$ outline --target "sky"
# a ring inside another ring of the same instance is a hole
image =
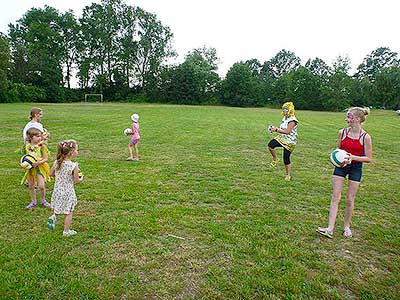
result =
[[[225,76],[230,67],[237,62],[255,58],[262,63],[272,58],[282,49],[294,52],[304,65],[309,58],[319,57],[330,65],[339,56],[349,56],[353,73],[366,56],[379,47],[388,47],[395,52],[400,52],[400,19],[398,15],[400,8],[400,1],[394,0],[245,0],[124,0],[128,5],[137,6],[157,15],[162,24],[169,27],[174,35],[173,46],[178,55],[174,63],[181,63],[188,52],[204,46],[215,48],[220,61],[218,72],[221,76]],[[62,12],[71,9],[79,17],[84,7],[99,0],[14,0],[2,6],[0,13],[0,31],[6,33],[9,23],[14,23],[19,19],[32,7],[52,6]]]

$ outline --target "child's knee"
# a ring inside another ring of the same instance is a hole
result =
[[[341,198],[341,192],[338,192],[334,191],[332,195],[332,201],[335,202],[339,202]]]

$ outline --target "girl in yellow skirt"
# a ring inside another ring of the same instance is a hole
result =
[[[277,166],[278,160],[275,148],[278,147],[283,147],[283,157],[286,173],[285,180],[288,181],[292,180],[291,173],[291,162],[290,157],[297,143],[297,129],[299,121],[297,119],[295,115],[295,108],[292,102],[285,102],[282,107],[282,114],[283,118],[279,127],[277,127],[270,125],[269,130],[271,133],[275,131],[278,135],[269,142],[268,147],[270,152],[272,156],[272,160],[270,164],[273,168]]]
[[[45,200],[45,182],[50,181],[50,168],[47,162],[48,160],[48,150],[47,145],[43,143],[42,133],[39,129],[35,128],[30,128],[27,132],[26,143],[23,148],[23,155],[30,154],[36,158],[37,160],[32,164],[32,168],[26,171],[21,181],[21,185],[26,181],[28,182],[29,192],[31,199],[31,203],[26,206],[27,209],[31,209],[35,208],[37,204],[36,197],[35,185],[37,185],[39,189],[41,202],[40,203],[46,207],[50,208],[50,204]]]

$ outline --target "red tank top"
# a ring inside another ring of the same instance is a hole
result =
[[[360,130],[360,134],[358,139],[354,139],[349,137],[348,134],[350,131],[350,129],[343,129],[341,142],[340,149],[342,149],[356,156],[363,156],[365,155],[364,150],[364,141],[366,133],[367,132],[362,133],[362,129]],[[363,140],[363,144],[361,144],[361,139]],[[346,136],[343,138],[344,134]]]

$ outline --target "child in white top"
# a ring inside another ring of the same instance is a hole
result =
[[[131,129],[132,129],[131,133],[128,134],[131,135],[130,143],[128,145],[129,152],[131,156],[126,159],[129,161],[137,161],[139,160],[138,153],[139,153],[138,148],[138,144],[140,140],[140,129],[138,121],[139,117],[139,115],[134,113],[131,117],[132,122]],[[135,155],[133,158],[133,151],[132,147],[136,148],[135,149]]]
[[[74,235],[78,232],[69,228],[71,227],[73,211],[77,203],[77,199],[74,187],[74,184],[77,184],[81,182],[83,178],[79,178],[79,172],[78,163],[71,160],[78,156],[78,145],[76,141],[72,140],[66,140],[61,142],[57,146],[57,158],[52,167],[50,173],[51,176],[55,176],[55,183],[51,201],[51,207],[53,210],[53,214],[48,219],[47,225],[50,230],[55,229],[56,216],[60,214],[65,214],[63,236],[69,236]]]
[[[31,121],[26,124],[23,130],[23,138],[25,143],[26,141],[27,135],[27,131],[31,128],[35,128],[39,130],[42,134],[42,138],[45,143],[50,135],[40,122],[43,116],[43,111],[41,108],[33,107],[31,110],[30,115],[30,119]]]

